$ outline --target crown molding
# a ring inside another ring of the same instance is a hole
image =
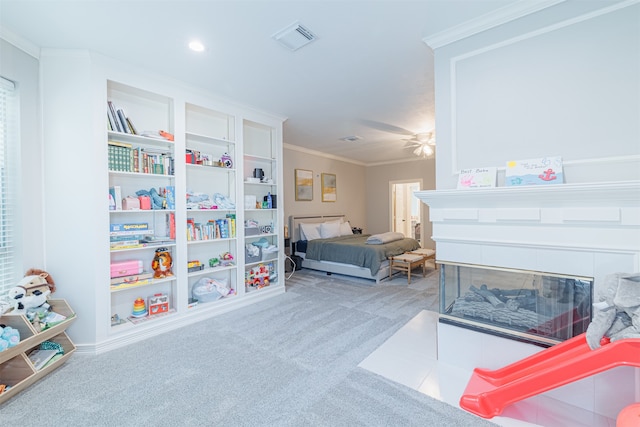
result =
[[[460,24],[445,30],[423,38],[423,40],[430,48],[434,50],[465,38],[487,30],[560,3],[566,0],[539,0],[534,3],[525,0],[521,0],[514,3]]]
[[[0,27],[0,38],[11,44],[17,48],[23,51],[38,60],[40,56],[40,48],[36,45],[4,27]]]

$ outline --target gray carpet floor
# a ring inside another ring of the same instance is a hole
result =
[[[358,367],[359,363],[423,309],[436,309],[437,287],[433,286],[435,275],[415,281],[410,287],[401,277],[375,286],[372,282],[302,270],[286,281],[287,292],[283,295],[122,348],[99,355],[75,354],[61,367],[0,407],[0,425],[125,426],[412,426],[489,426],[494,424]]]

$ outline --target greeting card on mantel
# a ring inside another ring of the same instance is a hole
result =
[[[508,161],[506,166],[505,179],[506,186],[544,185],[556,184],[560,184],[564,183],[561,157],[547,157],[535,159],[514,161]]]
[[[466,169],[460,170],[457,189],[463,189],[480,188],[495,187],[496,183],[496,176],[497,168],[493,167],[486,168],[482,168]]]

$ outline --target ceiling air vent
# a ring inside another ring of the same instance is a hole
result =
[[[294,22],[294,23],[273,35],[272,38],[290,50],[294,51],[313,41],[317,38],[310,30],[303,26],[298,22]]]

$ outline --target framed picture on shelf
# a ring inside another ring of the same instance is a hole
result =
[[[313,172],[309,170],[299,169],[295,169],[295,201],[313,201]]]
[[[321,177],[322,181],[322,202],[333,202],[337,201],[336,174],[322,173]]]

